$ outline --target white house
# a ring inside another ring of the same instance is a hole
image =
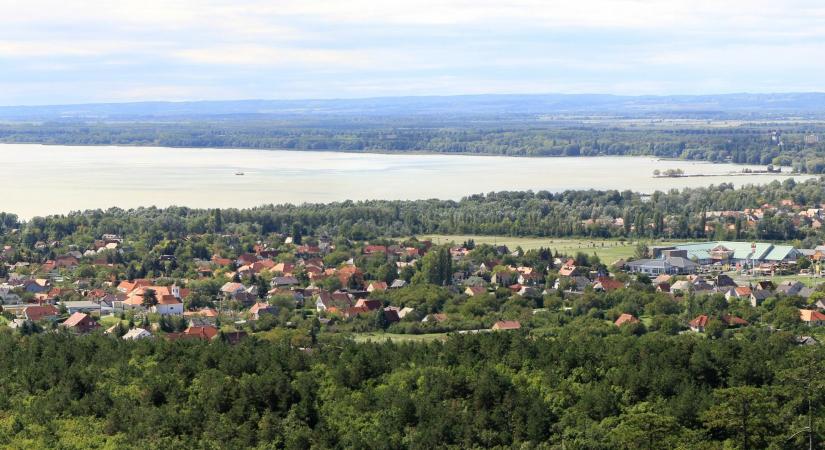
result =
[[[173,295],[164,295],[158,298],[158,303],[151,308],[152,312],[157,313],[164,316],[169,315],[183,315],[183,303]]]
[[[126,333],[121,339],[128,340],[136,340],[141,339],[148,338],[152,336],[150,332],[142,328],[133,328]]]

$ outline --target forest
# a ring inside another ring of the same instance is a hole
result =
[[[453,336],[442,342],[403,344],[384,342],[360,344],[332,338],[308,349],[294,347],[287,339],[268,341],[251,338],[235,346],[220,342],[145,340],[132,343],[99,335],[80,337],[51,333],[20,337],[0,331],[0,446],[7,448],[388,448],[482,448],[499,447],[576,449],[733,448],[800,448],[807,443],[809,413],[815,446],[825,439],[825,404],[821,375],[825,367],[821,347],[796,346],[793,335],[750,329],[738,339],[649,333],[640,337],[591,320],[581,319],[552,329],[546,336],[529,336],[521,332]]]
[[[497,115],[476,117],[461,116],[364,118],[334,116],[310,119],[290,117],[276,119],[251,117],[218,119],[134,121],[90,121],[14,122],[0,123],[0,142],[75,145],[122,145],[176,147],[201,147],[397,153],[411,152],[498,155],[530,157],[626,155],[645,155],[658,157],[746,164],[782,166],[801,173],[825,173],[825,142],[805,142],[806,135],[824,132],[820,123],[783,122],[781,128],[772,122],[731,125],[708,122],[693,123],[648,121],[628,122],[619,120],[589,121],[577,118],[548,120],[541,117]]]
[[[219,231],[251,236],[290,232],[297,227],[303,234],[365,240],[387,237],[401,237],[425,234],[467,234],[554,237],[570,236],[660,239],[680,238],[749,239],[799,242],[804,247],[814,247],[821,238],[821,230],[803,222],[794,223],[794,215],[768,209],[760,220],[749,224],[740,219],[711,217],[713,211],[741,211],[758,208],[768,204],[778,207],[782,201],[791,201],[800,207],[815,208],[825,202],[825,179],[815,179],[799,182],[789,179],[765,185],[748,185],[736,188],[731,184],[654,193],[649,196],[629,191],[501,192],[473,195],[459,200],[369,201],[292,205],[269,205],[248,209],[222,209],[220,223],[216,223],[214,210],[193,209],[183,207],[94,210],[47,217],[36,217],[23,224],[10,212],[0,216],[0,231],[20,228],[20,234],[1,234],[6,239],[20,240],[29,249],[38,241],[65,240],[67,244],[87,245],[104,232],[144,237],[148,248],[165,239],[179,239],[191,234]],[[706,227],[715,220],[724,222],[712,232]],[[622,226],[613,225],[615,219],[622,219]]]

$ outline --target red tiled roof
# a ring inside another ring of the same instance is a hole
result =
[[[800,309],[800,320],[804,322],[825,321],[825,314],[821,313],[818,311],[814,310]]]
[[[747,326],[749,323],[745,320],[739,317],[730,315],[726,315],[722,317],[722,321],[729,326]]]
[[[700,315],[688,323],[692,327],[705,327],[709,321],[709,317],[706,315]]]
[[[91,318],[86,313],[77,312],[73,314],[68,318],[64,321],[62,325],[66,327],[76,327],[85,324],[91,326],[98,325],[94,322],[90,322]]]
[[[211,340],[218,335],[219,331],[216,327],[211,326],[195,327],[189,326],[183,333],[183,334],[191,337],[195,337],[207,340]]]
[[[41,320],[46,317],[55,316],[59,316],[59,310],[55,307],[50,305],[42,306],[38,306],[29,306],[25,308],[24,313],[27,319],[31,321],[36,322]]]
[[[619,316],[619,318],[613,323],[617,326],[621,326],[627,323],[638,323],[639,321],[636,317],[632,315],[627,313],[624,313]]]
[[[493,325],[492,330],[509,330],[520,329],[521,325],[519,321],[498,321]]]

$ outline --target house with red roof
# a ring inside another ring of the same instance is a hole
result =
[[[215,338],[219,333],[219,329],[213,326],[189,326],[182,334],[181,332],[181,337],[186,338],[206,340],[211,340]]]
[[[492,330],[499,331],[516,330],[521,328],[521,325],[519,321],[512,320],[498,321],[492,326]]]
[[[183,302],[173,295],[169,294],[164,295],[157,296],[157,304],[151,307],[152,312],[157,313],[164,316],[169,315],[183,315]]]
[[[639,319],[632,315],[627,313],[622,313],[617,319],[614,323],[615,326],[620,327],[625,324],[632,324],[639,323]]]
[[[709,321],[709,317],[703,314],[698,316],[694,319],[689,322],[689,326],[692,331],[699,332],[704,332],[707,325]]]
[[[253,320],[260,320],[263,316],[275,314],[276,312],[275,308],[267,303],[258,302],[250,308],[250,318]]]
[[[810,326],[820,326],[825,324],[825,314],[815,310],[804,309],[800,309],[800,320]]]
[[[387,247],[383,245],[369,245],[365,246],[363,251],[365,255],[370,255],[380,253],[386,254],[387,252]]]
[[[358,299],[355,305],[356,308],[365,307],[368,311],[372,311],[380,308],[383,306],[381,300],[369,299]]]
[[[80,312],[76,312],[63,322],[61,326],[69,330],[83,334],[93,331],[99,328],[101,326],[95,321],[94,321],[90,315]]]
[[[27,306],[23,311],[23,317],[32,322],[38,322],[44,320],[48,320],[52,321],[57,320],[60,314],[59,309],[51,305],[33,305],[31,306]]]
[[[725,325],[729,327],[733,327],[748,326],[749,322],[739,317],[731,315],[723,315],[721,320]]]
[[[614,290],[620,289],[624,287],[624,283],[618,280],[608,277],[602,276],[597,278],[597,282],[594,284],[593,288],[597,291],[610,292]]]

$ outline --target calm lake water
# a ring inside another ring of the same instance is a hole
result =
[[[768,182],[787,177],[779,175],[731,176],[731,172],[739,172],[744,166],[678,161],[666,161],[643,157],[551,158],[524,158],[456,155],[399,155],[221,149],[181,149],[138,147],[47,146],[26,144],[0,144],[0,155],[3,167],[3,194],[0,201],[0,210],[15,213],[24,218],[94,208],[180,205],[194,207],[249,207],[272,203],[330,202],[351,199],[420,199],[427,198],[458,199],[465,195],[505,190],[547,190],[555,192],[570,189],[629,189],[642,192],[732,182],[736,185]],[[710,174],[714,176],[662,179],[651,176],[655,169],[682,169],[687,174]]]

